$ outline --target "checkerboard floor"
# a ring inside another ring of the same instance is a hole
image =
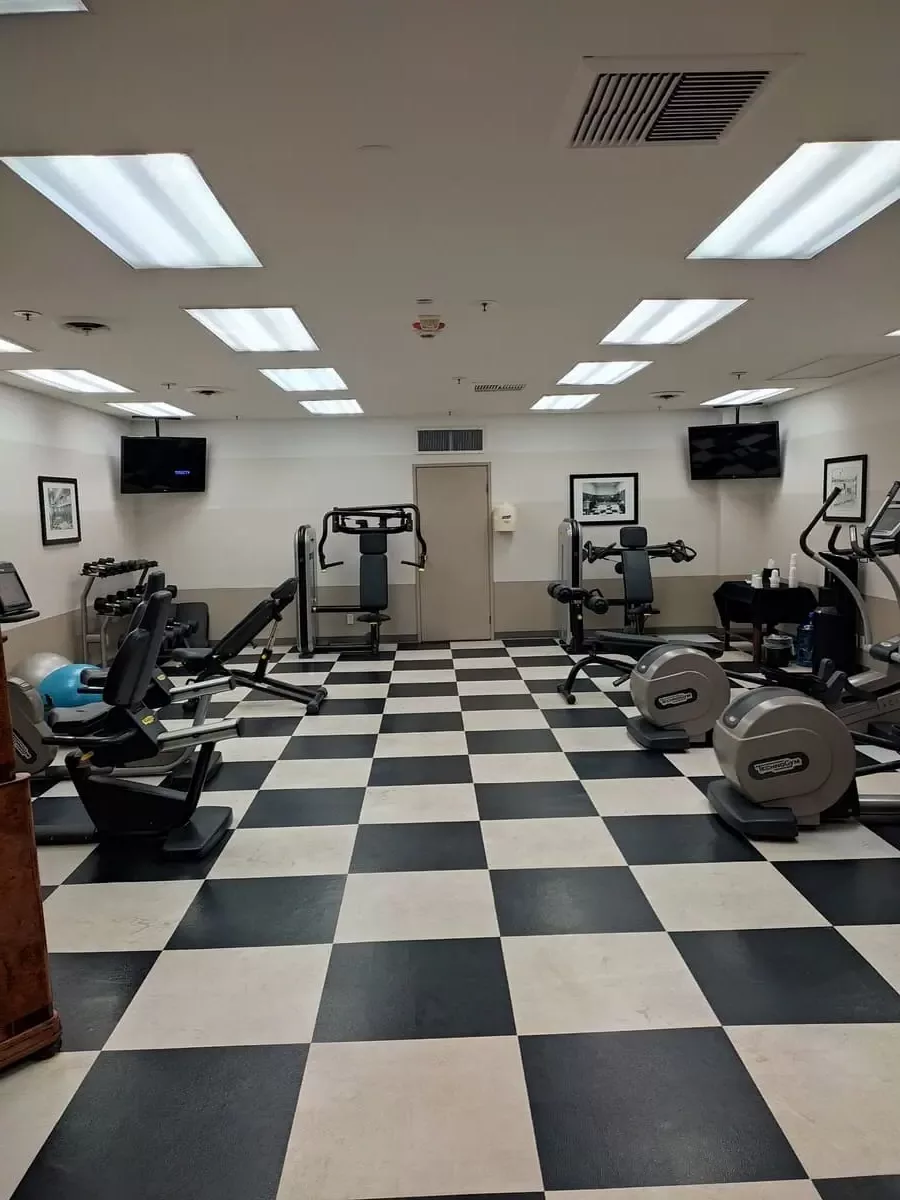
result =
[[[900,828],[832,828],[810,833],[796,844],[749,845],[711,817],[703,791],[716,766],[709,750],[657,757],[630,744],[623,724],[631,698],[599,667],[580,682],[577,707],[567,707],[554,690],[571,662],[550,640],[387,649],[376,662],[282,653],[273,672],[288,679],[326,681],[330,697],[319,716],[302,719],[296,706],[238,694],[213,712],[246,717],[245,738],[222,745],[226,763],[205,799],[234,808],[234,828],[223,848],[202,863],[178,864],[84,846],[40,849],[54,990],[65,1028],[64,1053],[0,1077],[0,1196],[28,1200],[390,1200],[401,1197],[557,1197],[574,1192],[589,1200],[882,1200],[900,1196]],[[73,793],[63,783],[47,791],[44,803]]]

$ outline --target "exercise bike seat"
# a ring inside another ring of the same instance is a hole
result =
[[[196,665],[205,665],[210,658],[210,648],[206,647],[181,647],[173,650],[167,655],[171,660],[187,666]]]
[[[64,709],[51,709],[46,718],[47,724],[57,733],[69,736],[86,733],[102,725],[112,707],[103,702],[97,702],[88,705]]]

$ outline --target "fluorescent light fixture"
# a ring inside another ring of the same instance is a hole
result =
[[[286,391],[305,391],[312,392],[346,389],[346,384],[334,368],[291,368],[289,369],[261,369],[261,373]]]
[[[619,362],[580,362],[557,382],[562,385],[584,386],[605,385],[613,385],[623,381],[651,364],[649,361],[621,361]]]
[[[533,411],[571,411],[580,409],[585,407],[598,397],[599,393],[588,394],[546,395],[531,406]]]
[[[41,383],[69,392],[89,394],[116,393],[132,394],[133,390],[89,372],[77,369],[33,369],[29,370],[16,370],[9,372],[37,383]]]
[[[84,12],[88,10],[82,0],[0,0],[0,15],[27,13]]]
[[[31,350],[16,343],[0,338],[0,353],[31,353]]]
[[[308,411],[317,415],[349,415],[362,414],[363,410],[356,399],[327,399],[325,400],[309,400],[300,402]]]
[[[260,262],[218,201],[189,155],[163,154],[104,156],[78,155],[1,158],[9,168],[136,269],[164,268],[181,269],[259,267]]]
[[[773,388],[739,389],[702,403],[706,406],[721,407],[728,406],[737,406],[762,403],[767,400],[794,390],[788,387],[777,387]]]
[[[811,259],[900,199],[900,141],[895,141],[817,142],[804,143],[687,257],[691,259]]]
[[[886,336],[895,337],[900,337],[900,328],[887,334]],[[4,348],[0,345],[0,351]]]
[[[745,299],[726,300],[722,299],[644,299],[609,333],[600,344],[618,344],[647,345],[684,343],[719,321],[745,303]]]
[[[203,325],[233,350],[239,352],[276,352],[317,351],[318,347],[293,309],[288,307],[244,309],[236,308],[188,309],[187,313]]]
[[[130,414],[134,416],[153,418],[180,417],[190,417],[194,414],[165,402],[107,402],[107,406]]]

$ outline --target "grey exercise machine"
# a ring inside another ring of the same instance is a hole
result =
[[[318,650],[333,648],[368,656],[377,656],[380,648],[381,626],[391,619],[387,611],[389,600],[387,538],[394,535],[413,534],[416,546],[415,561],[402,560],[404,564],[423,571],[427,560],[427,547],[422,535],[419,509],[414,503],[335,508],[325,514],[318,542],[316,530],[311,525],[301,525],[295,536],[295,567],[297,583],[297,644],[300,655],[311,656]],[[358,603],[326,605],[319,602],[320,573],[344,564],[340,561],[327,561],[326,550],[328,537],[335,534],[349,535],[357,539],[359,552],[358,583]],[[362,641],[343,638],[325,639],[319,632],[319,616],[324,614],[349,615],[357,622],[368,626],[368,633]]]

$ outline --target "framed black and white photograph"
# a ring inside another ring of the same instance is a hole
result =
[[[81,530],[77,480],[73,478],[43,477],[38,478],[42,539],[45,546],[77,543],[81,541]]]
[[[638,474],[617,472],[606,474],[586,474],[570,475],[570,516],[583,524],[610,525],[623,525],[638,522]]]
[[[824,516],[824,520],[830,522],[864,522],[866,514],[867,476],[867,455],[856,455],[824,459],[823,484],[823,503],[836,486],[840,489],[840,493],[830,506]]]

